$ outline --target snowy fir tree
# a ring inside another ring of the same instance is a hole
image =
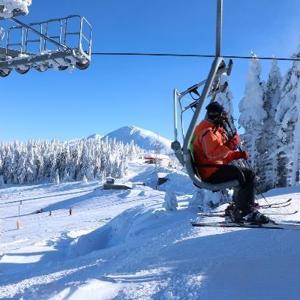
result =
[[[60,180],[59,171],[60,170],[56,169],[55,180],[55,184],[60,184]]]
[[[263,107],[266,113],[266,117],[263,121],[263,127],[258,136],[256,143],[257,153],[259,154],[256,158],[255,163],[257,175],[259,178],[258,185],[258,189],[263,192],[275,187],[277,182],[276,169],[277,171],[277,161],[275,153],[280,144],[280,141],[276,132],[278,131],[279,127],[275,120],[275,116],[277,108],[281,95],[282,76],[276,60],[274,59],[272,63],[271,68],[267,82],[265,86],[263,98]]]
[[[26,143],[17,142],[0,144],[0,174],[4,184],[22,184],[46,182],[50,182],[57,183],[66,181],[95,180],[99,180],[103,181],[107,176],[111,176],[115,178],[122,178],[126,173],[127,165],[129,161],[138,157],[143,151],[134,144],[124,144],[113,140],[88,139],[75,142],[43,141],[29,141]]]
[[[284,79],[281,92],[282,94],[277,110],[276,116],[276,120],[279,127],[278,133],[281,143],[281,147],[279,147],[277,160],[278,162],[277,175],[279,184],[292,185],[299,181],[300,155],[300,117],[299,119],[300,111],[300,62],[294,61],[292,66],[288,71]],[[300,58],[300,45],[299,50],[293,57],[296,58]]]
[[[245,147],[249,151],[252,167],[256,168],[255,167],[255,161],[259,155],[257,151],[257,144],[258,138],[263,130],[263,124],[264,120],[267,116],[263,106],[264,85],[260,78],[261,74],[261,67],[258,59],[254,56],[250,63],[246,82],[244,96],[241,100],[239,104],[239,108],[240,114],[239,123],[245,130],[245,134],[243,135],[243,139]]]
[[[239,123],[245,130],[243,138],[246,148],[250,154],[252,166],[259,178],[258,187],[260,191],[265,191],[277,186],[280,187],[294,185],[299,182],[300,156],[300,63],[295,60],[283,80],[276,60],[273,61],[267,82],[263,83],[260,77],[261,69],[258,60],[254,57],[251,61],[246,82],[245,93],[239,105],[240,114]],[[300,47],[294,57],[295,58],[300,58]]]

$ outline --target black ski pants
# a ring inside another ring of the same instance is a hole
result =
[[[233,165],[223,165],[222,167],[209,177],[206,181],[212,183],[222,183],[228,181],[235,180],[239,180],[240,186],[236,188],[235,187],[234,200],[238,209],[241,210],[243,215],[250,213],[253,208],[255,200],[255,181],[256,177],[254,172],[247,168],[238,167]]]

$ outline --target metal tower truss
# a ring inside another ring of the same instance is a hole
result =
[[[60,71],[75,67],[81,70],[88,68],[91,60],[92,42],[92,27],[89,22],[85,18],[78,15],[74,15],[63,18],[53,19],[47,21],[25,24],[14,18],[10,18],[19,25],[11,27],[7,30],[7,34],[5,47],[0,48],[0,77],[7,77],[14,68],[19,74],[24,74],[33,68],[41,72],[45,71],[51,68],[56,69]]]

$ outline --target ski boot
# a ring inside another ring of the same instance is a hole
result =
[[[261,225],[265,224],[270,223],[270,219],[266,216],[258,211],[259,210],[254,210],[244,217],[244,220],[248,223],[255,225]]]
[[[235,203],[232,203],[228,205],[228,206],[225,210],[225,220],[231,222],[240,224],[244,222],[245,220],[243,219],[242,212],[236,207]]]
[[[253,208],[256,209],[258,209],[260,206],[260,204],[256,202],[253,204]]]

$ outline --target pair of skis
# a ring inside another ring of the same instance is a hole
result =
[[[289,199],[279,202],[271,203],[269,204],[259,205],[258,208],[266,209],[269,208],[279,208],[286,207],[290,205],[291,205],[292,198],[289,198]]]
[[[234,228],[249,228],[264,229],[293,230],[300,230],[300,224],[299,222],[289,223],[280,222],[280,223],[273,221],[267,224],[259,225],[248,223],[247,222],[241,223],[235,223],[228,221],[223,221],[219,222],[199,222],[201,223],[196,222],[192,222],[192,226],[197,227],[207,227]]]
[[[296,222],[276,222],[272,220],[267,224],[260,225],[254,224],[248,223],[250,222],[236,223],[224,220],[226,221],[208,222],[192,222],[192,226],[197,227],[210,227],[233,228],[246,228],[269,229],[277,229],[300,230],[300,222],[294,221]],[[284,201],[265,205],[260,205],[259,208],[277,208],[286,207],[291,204],[292,198]],[[199,213],[200,216],[207,217],[225,217],[225,210],[220,210],[222,211],[203,213]],[[264,213],[270,215],[280,215],[284,216],[291,215],[298,213],[298,211],[291,212],[285,213],[280,212],[278,213],[274,212],[270,213]]]
[[[290,197],[289,199],[279,202],[262,205],[257,205],[257,208],[260,209],[265,209],[272,208],[274,209],[287,207],[291,205],[291,203],[292,199]],[[200,216],[209,217],[225,217],[225,210],[218,210],[218,211],[203,213],[200,212],[199,214]],[[284,216],[297,214],[299,212],[296,210],[292,212],[283,213],[285,212],[274,212],[268,213],[270,212],[266,212],[263,214],[270,215],[280,215]]]

